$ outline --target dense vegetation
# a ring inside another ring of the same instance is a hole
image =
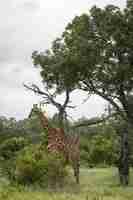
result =
[[[88,128],[80,128],[76,130],[80,136],[81,159],[81,164],[84,165],[90,166],[101,165],[115,165],[116,162],[118,158],[119,146],[119,137],[116,133],[116,131],[110,121],[110,124],[108,123],[92,126],[94,127]],[[41,124],[36,121],[35,123],[35,118],[22,120],[20,121],[15,121],[15,119],[12,125],[11,123],[7,130],[7,125],[10,120],[12,119],[1,118],[2,129],[0,133],[1,137],[0,152],[0,156],[5,160],[11,159],[15,156],[18,151],[22,150],[25,146],[29,146],[35,144],[40,144],[40,142],[44,139],[43,136],[43,129],[42,131]],[[17,129],[20,123],[24,125],[21,128]],[[73,126],[78,123],[79,122],[74,122]],[[75,130],[72,130],[71,133],[72,135]],[[68,121],[67,125],[66,130],[68,130]],[[36,129],[32,128],[36,126]],[[3,138],[2,140],[2,136],[3,134]],[[99,154],[101,155],[99,158]],[[69,124],[72,125],[72,123]],[[56,123],[55,126],[57,126]],[[53,120],[55,123],[54,119]],[[114,142],[115,139],[115,144]]]
[[[112,118],[106,122],[94,125],[90,127],[84,127],[74,128],[70,128],[76,126],[76,125],[85,121],[85,119],[81,119],[76,122],[67,122],[65,129],[67,135],[68,133],[74,134],[75,132],[80,135],[80,160],[81,166],[92,167],[105,166],[103,167],[112,166],[117,166],[120,153],[120,146],[121,138],[120,136],[123,124]],[[1,134],[0,155],[2,160],[11,160],[17,156],[23,149],[28,147],[33,146],[34,151],[37,151],[37,146],[43,143],[44,137],[43,130],[39,122],[37,116],[30,119],[26,119],[19,121],[11,119],[7,119],[1,116],[0,120],[1,126],[0,136]],[[53,119],[49,119],[56,128],[58,123],[55,120],[55,116]],[[132,146],[132,132],[131,130],[130,139],[130,146]]]

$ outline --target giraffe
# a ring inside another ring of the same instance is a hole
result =
[[[69,163],[72,167],[74,172],[75,180],[76,178],[76,183],[79,183],[79,166],[80,154],[79,147],[80,143],[79,140],[79,136],[74,136],[66,135],[63,128],[56,128],[50,127],[48,118],[47,117],[45,112],[41,112],[43,111],[36,106],[38,105],[34,105],[29,117],[31,117],[32,113],[36,113],[38,115],[41,122],[43,128],[47,134],[47,144],[46,142],[48,152],[57,152],[62,153],[66,161],[66,163]]]

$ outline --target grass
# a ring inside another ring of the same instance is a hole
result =
[[[117,171],[115,168],[89,169],[82,168],[81,170],[80,177],[80,184],[81,185],[77,186],[72,178],[68,178],[63,188],[56,188],[56,190],[46,190],[37,186],[28,187],[16,186],[11,186],[7,180],[2,177],[1,176],[0,183],[0,200],[133,200],[133,173],[131,176],[131,182],[129,186],[125,188],[121,187],[119,184],[117,175]]]

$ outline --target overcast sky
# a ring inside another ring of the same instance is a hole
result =
[[[1,0],[0,9],[0,96],[0,116],[13,117],[20,119],[26,118],[33,104],[34,103],[38,103],[40,99],[33,94],[23,88],[23,82],[31,82],[38,83],[40,82],[40,78],[38,70],[34,68],[32,64],[31,55],[34,50],[44,50],[50,47],[51,43],[56,37],[60,36],[68,22],[69,22],[73,19],[75,15],[79,15],[84,12],[88,12],[92,5],[96,4],[101,7],[102,7],[108,4],[112,4],[117,5],[122,8],[125,6],[126,0],[56,0]],[[81,103],[82,101],[81,94],[75,92],[72,96],[73,104],[80,104],[79,108],[72,111],[70,113],[74,119],[79,118],[83,116],[91,117],[96,115],[102,112],[105,104],[102,100],[96,97],[92,97],[89,102],[83,105]],[[51,115],[56,111],[51,107],[47,108],[49,116]]]

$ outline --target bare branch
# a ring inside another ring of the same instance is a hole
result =
[[[24,84],[24,87],[29,90],[30,90],[35,93],[41,96],[42,96],[43,100],[42,103],[45,104],[51,104],[57,108],[58,112],[59,119],[64,120],[62,119],[66,118],[67,114],[66,113],[66,108],[76,108],[73,106],[68,105],[70,102],[70,95],[71,91],[70,89],[66,89],[65,94],[66,94],[65,99],[63,104],[60,103],[55,100],[56,96],[56,95],[55,91],[52,95],[50,92],[47,87],[46,89],[45,87],[46,91],[46,92],[40,89],[36,84],[32,84],[31,86]]]
[[[78,106],[73,106],[68,105],[68,106],[65,107],[69,108],[74,109]]]
[[[88,97],[84,99],[83,100],[82,104],[86,103],[90,97],[90,95],[88,95]]]
[[[105,122],[107,120],[120,114],[116,113],[113,113],[113,114],[107,116],[103,118],[98,118],[87,120],[85,122],[72,126],[72,128],[77,128],[86,126],[90,126]]]
[[[24,84],[24,87],[28,89],[29,90],[30,90],[39,95],[41,95],[44,100],[45,105],[46,103],[50,104],[50,103],[54,105],[56,108],[57,106],[57,109],[62,105],[60,104],[54,100],[55,96],[56,95],[53,96],[47,89],[47,92],[42,91],[37,85],[33,84],[31,86]]]
[[[89,85],[85,80],[84,83],[88,88],[92,89],[93,92],[107,101],[111,104],[122,117],[124,120],[125,118],[125,116],[122,110],[118,104],[111,98],[110,98],[105,94],[97,89],[96,88],[93,84],[93,82],[92,81],[88,82],[91,84]]]

